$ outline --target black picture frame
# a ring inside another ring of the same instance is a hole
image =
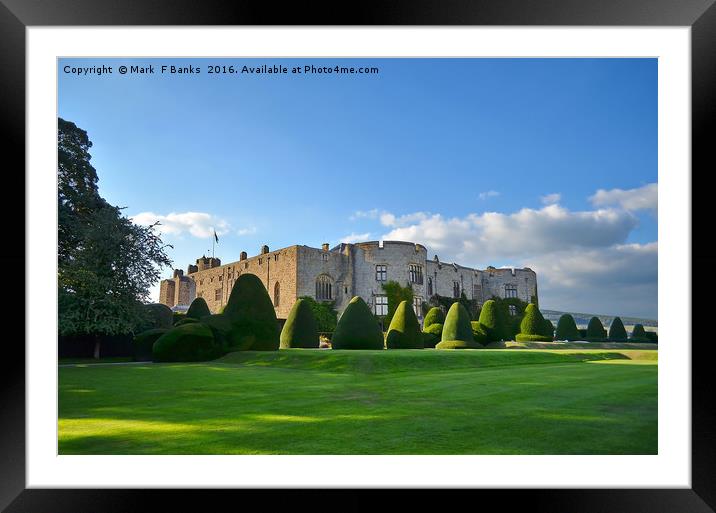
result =
[[[233,2],[174,0],[54,0],[0,0],[0,111],[6,135],[1,140],[6,205],[24,189],[25,149],[25,28],[34,26],[179,25],[412,25],[691,26],[692,74],[692,235],[712,233],[702,226],[709,222],[710,188],[702,182],[716,167],[716,154],[710,137],[716,121],[716,0],[563,0],[541,1],[517,0],[397,0],[386,2],[371,0],[341,4],[343,10],[336,10],[338,3],[297,2],[281,7],[269,2],[238,0]],[[362,510],[383,504],[384,490],[113,490],[25,489],[25,354],[19,320],[6,319],[0,394],[0,506],[10,512],[136,511],[160,508],[198,511],[219,509],[213,501],[225,499],[239,507],[255,501],[270,509],[310,505],[313,509]],[[499,501],[501,511],[521,507],[533,511],[568,512],[706,512],[716,510],[716,417],[712,395],[715,383],[707,338],[692,344],[692,489],[589,489],[413,490],[391,491],[404,507],[430,506],[433,501],[449,508],[448,501],[467,501],[478,509]],[[16,292],[11,298],[17,304],[19,291],[25,289],[26,277],[24,224],[13,222],[2,257],[6,286]],[[692,320],[705,320],[712,301],[695,295],[712,290],[713,277],[699,273],[699,288],[691,291],[692,319],[684,320],[684,348],[691,334]],[[706,242],[713,238],[692,236],[692,272],[713,268],[716,258]],[[5,219],[16,220],[20,206],[8,208]],[[708,320],[695,326],[709,326]]]

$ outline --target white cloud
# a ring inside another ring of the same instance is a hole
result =
[[[252,227],[238,229],[236,233],[239,236],[251,235],[257,233],[257,228],[252,226]]]
[[[361,234],[352,233],[342,238],[341,238],[340,242],[345,243],[349,243],[362,242],[370,240],[371,234],[370,232]]]
[[[559,193],[552,193],[540,197],[543,204],[548,205],[559,203],[561,199],[561,194]]]
[[[359,210],[354,212],[349,218],[351,221],[362,218],[373,219],[377,219],[380,214],[379,209],[375,208],[374,209],[363,211]]]
[[[213,229],[218,235],[222,235],[228,232],[230,228],[228,223],[224,220],[203,212],[196,212],[170,213],[166,215],[157,214],[152,212],[143,212],[131,217],[134,223],[147,226],[159,221],[158,231],[163,234],[181,235],[187,233],[198,238],[208,238],[213,236]]]
[[[629,211],[644,210],[656,210],[658,205],[658,187],[657,183],[651,183],[639,188],[625,190],[621,189],[613,189],[609,190],[601,189],[589,198],[593,205],[599,207],[617,205],[624,209]]]
[[[491,197],[496,197],[500,195],[501,194],[497,191],[491,190],[479,193],[479,199],[483,200],[487,199]]]

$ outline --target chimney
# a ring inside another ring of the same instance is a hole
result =
[[[242,251],[240,254],[240,260],[245,260],[247,259],[247,255],[246,251]]]
[[[183,270],[179,269],[175,269],[173,273],[173,277],[175,278],[184,276],[183,275]]]
[[[322,245],[322,249],[324,252],[329,251],[329,243],[323,243]]]
[[[263,245],[261,248],[261,254],[265,254],[269,253],[269,246],[267,245]]]

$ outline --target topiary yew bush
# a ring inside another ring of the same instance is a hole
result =
[[[441,340],[442,336],[443,324],[441,323],[434,323],[429,326],[423,331],[423,348],[434,348]]]
[[[185,362],[214,360],[225,353],[215,341],[211,329],[200,323],[190,323],[170,329],[155,341],[152,350],[154,362]]]
[[[480,324],[485,328],[489,342],[512,339],[509,324],[502,311],[494,300],[488,300],[483,305],[480,313],[479,320]]]
[[[271,299],[262,282],[256,275],[246,273],[239,276],[233,287],[228,301],[224,308],[222,315],[228,318],[231,323],[231,329],[229,335],[229,345],[231,350],[241,350],[245,349],[260,351],[267,351],[278,350],[280,345],[280,337],[276,315]]]
[[[151,329],[156,329],[161,328],[168,329],[172,327],[174,315],[171,309],[166,305],[159,303],[144,304],[143,317],[138,324],[138,332],[142,332]]]
[[[311,306],[308,302],[302,299],[298,299],[294,304],[283,327],[280,336],[280,348],[318,348],[320,343],[316,320],[313,313]]]
[[[203,297],[196,297],[192,302],[189,308],[186,313],[186,318],[192,318],[198,320],[205,316],[212,315],[207,304]]]
[[[133,340],[133,361],[152,361],[153,357],[152,349],[154,342],[168,331],[166,328],[154,328],[143,332],[136,335]]]
[[[520,325],[520,333],[515,336],[517,341],[553,341],[552,334],[548,335],[546,334],[548,330],[546,324],[550,323],[549,331],[551,332],[551,322],[545,319],[535,304],[531,303],[526,307],[523,318]]]
[[[477,348],[481,347],[473,339],[470,316],[466,308],[460,302],[455,302],[450,308],[446,317],[442,332],[442,337],[441,342],[436,345],[436,349],[454,349]]]
[[[571,341],[580,340],[580,334],[575,321],[571,314],[563,314],[558,321],[555,338],[557,340],[562,340]]]
[[[625,342],[628,338],[627,333],[622,321],[619,317],[615,317],[610,325],[608,338],[610,341]]]
[[[473,339],[475,342],[486,346],[489,342],[486,328],[478,321],[471,321],[471,324]]]
[[[445,317],[443,311],[440,307],[434,307],[429,310],[424,319],[423,325],[424,329],[434,324],[444,324]]]
[[[595,316],[590,319],[588,325],[586,335],[587,340],[598,341],[604,340],[606,337],[606,333],[604,328],[599,318]]]
[[[332,349],[384,349],[384,343],[383,334],[377,320],[367,305],[360,296],[355,296],[349,303],[338,322],[331,341]]]
[[[386,337],[386,349],[422,349],[424,345],[419,323],[411,304],[404,300],[400,302],[394,314],[388,329]]]
[[[648,342],[650,341],[644,328],[642,324],[636,324],[633,328],[632,334],[629,341],[636,342]]]

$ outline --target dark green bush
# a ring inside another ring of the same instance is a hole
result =
[[[544,326],[544,330],[543,335],[553,340],[554,339],[555,327],[552,322],[548,319],[545,319]]]
[[[436,344],[440,342],[442,337],[443,323],[434,323],[429,326],[423,331],[423,347],[428,348],[434,348]]]
[[[488,337],[486,328],[478,321],[471,321],[471,326],[472,330],[473,340],[477,343],[484,345],[488,345]]]
[[[387,349],[423,349],[423,341],[419,323],[411,304],[404,300],[398,306],[390,323],[386,337],[386,345]]]
[[[318,301],[309,296],[303,296],[299,298],[305,301],[310,307],[316,321],[318,332],[334,332],[337,322],[337,313],[334,307],[334,302]]]
[[[565,341],[571,341],[580,340],[581,337],[576,325],[574,318],[571,314],[564,314],[559,318],[554,339]]]
[[[520,334],[527,335],[539,335],[546,338],[546,321],[537,307],[533,303],[529,303],[525,310],[525,313],[520,325]]]
[[[360,296],[356,296],[349,303],[338,322],[331,341],[332,349],[384,349],[384,344],[383,334],[378,322],[366,304]]]
[[[186,318],[193,318],[198,320],[205,316],[212,315],[207,304],[203,297],[196,297],[192,302],[186,314]]]
[[[424,329],[434,324],[444,324],[445,317],[443,311],[440,307],[434,307],[429,310],[424,319],[423,327]]]
[[[646,331],[646,336],[650,343],[658,343],[658,335],[656,332],[650,331]]]
[[[216,343],[226,351],[248,350],[253,341],[249,339],[235,341],[232,337],[232,332],[233,326],[231,320],[223,314],[212,314],[202,318],[200,322],[210,328],[213,334]],[[241,343],[244,345],[236,345]]]
[[[484,327],[487,333],[488,341],[508,340],[512,338],[508,320],[505,316],[502,308],[498,308],[497,303],[493,300],[488,300],[483,305],[479,317],[479,321]]]
[[[595,316],[590,319],[588,325],[586,335],[587,340],[601,340],[606,338],[606,331],[603,326],[599,318]]]
[[[181,312],[173,312],[173,318],[172,316],[173,321],[172,321],[174,326],[175,325],[181,320],[185,319],[186,317],[185,313]]]
[[[184,318],[179,320],[174,323],[174,326],[178,326],[186,324],[200,322],[196,319],[191,317],[186,317]]]
[[[580,340],[585,340],[587,336],[587,329],[585,328],[578,329]]]
[[[610,341],[623,342],[627,341],[628,337],[626,330],[620,317],[615,317],[610,325],[608,338]]]
[[[472,332],[472,328],[469,314],[466,308],[460,303],[456,301],[450,308],[446,317],[442,332],[441,342],[454,341],[460,341],[474,343]],[[435,348],[441,348],[439,343]]]
[[[216,359],[224,353],[214,339],[211,329],[200,323],[190,323],[170,329],[156,340],[153,346],[153,360],[157,362],[179,362],[204,361]]]
[[[631,337],[629,339],[630,342],[650,342],[646,332],[642,324],[634,325]]]
[[[283,327],[280,336],[280,348],[319,348],[319,338],[316,321],[309,303],[302,299],[298,299],[294,304]]]
[[[239,350],[246,347],[251,350],[261,351],[270,350],[278,350],[280,343],[280,337],[276,315],[271,299],[262,282],[256,275],[246,273],[239,276],[234,285],[228,301],[222,313],[231,321],[230,346],[233,350]]]
[[[138,327],[137,332],[142,332],[151,329],[163,328],[168,329],[172,327],[173,321],[173,311],[167,306],[160,303],[152,303],[144,305],[142,318],[138,323]]]
[[[154,342],[169,330],[162,328],[154,328],[143,332],[136,335],[133,340],[133,357],[134,361],[152,361],[153,356],[152,349]]]
[[[544,342],[551,342],[554,340],[550,337],[543,335],[538,335],[520,333],[516,335],[516,341],[525,342],[533,341]]]

